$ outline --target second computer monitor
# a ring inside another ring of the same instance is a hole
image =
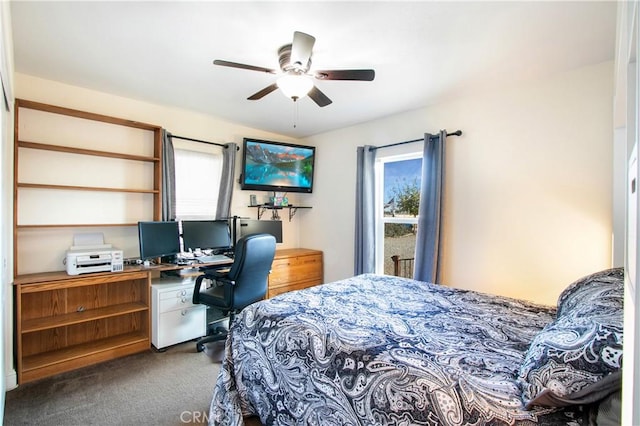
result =
[[[199,249],[206,250],[213,250],[215,251],[226,250],[232,247],[232,243],[229,224],[228,220],[195,220],[191,221],[182,221],[182,231],[184,250],[186,251]]]
[[[265,233],[273,235],[276,239],[276,243],[282,243],[282,222],[278,220],[263,220],[241,219],[237,225],[237,239],[246,235],[258,233]]]

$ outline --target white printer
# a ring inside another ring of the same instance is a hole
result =
[[[74,245],[67,251],[65,260],[66,266],[66,270],[69,275],[77,275],[86,273],[101,272],[120,272],[124,270],[124,264],[123,251],[118,249],[112,248],[111,244],[104,244],[103,234],[78,234],[74,236]]]

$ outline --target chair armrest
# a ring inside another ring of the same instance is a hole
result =
[[[207,274],[202,274],[197,277],[195,281],[194,289],[192,297],[192,303],[197,304],[201,303],[199,301],[200,290],[202,282],[202,280],[207,278]]]
[[[226,266],[210,266],[198,267],[199,271],[206,275],[218,275],[222,274],[223,275],[227,273],[230,269],[230,267]]]
[[[199,298],[202,282],[205,278],[206,279],[212,280],[218,284],[215,286],[235,285],[235,281],[230,279],[226,276],[226,272],[224,273],[221,271],[210,271],[197,277],[195,282],[194,289],[192,297],[192,303],[199,304]]]
[[[229,277],[225,275],[221,275],[215,279],[217,281],[222,283],[222,285],[231,285],[231,286],[235,285],[235,281],[230,279],[229,278]]]

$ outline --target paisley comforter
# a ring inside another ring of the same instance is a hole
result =
[[[536,407],[530,410],[524,408],[517,380],[518,372],[531,341],[555,316],[555,308],[396,277],[367,274],[282,295],[250,306],[237,315],[226,343],[225,356],[214,391],[209,420],[213,425],[242,425],[244,416],[258,416],[264,425],[468,425],[513,424],[576,425],[587,424],[587,411],[578,405],[571,409]]]

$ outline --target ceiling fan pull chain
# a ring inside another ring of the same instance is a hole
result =
[[[293,128],[296,128],[299,116],[299,114],[298,103],[297,103],[294,98],[293,107]]]

